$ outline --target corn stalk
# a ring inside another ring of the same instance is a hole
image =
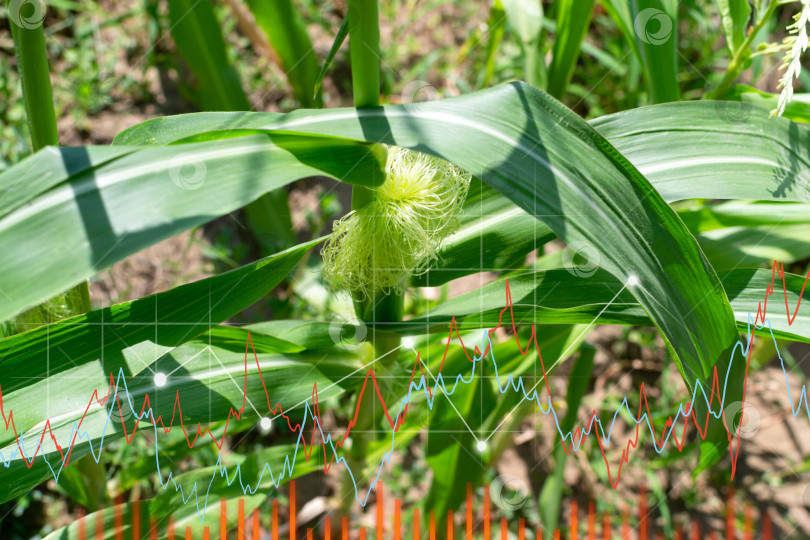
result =
[[[10,0],[6,4],[9,11],[9,21],[15,46],[17,65],[21,81],[33,151],[35,152],[47,146],[58,146],[59,142],[54,107],[48,60],[43,31],[44,13],[39,3],[34,2],[24,3],[15,7]],[[88,285],[86,281],[16,316],[13,320],[7,321],[0,327],[0,335],[10,335],[31,329],[64,318],[88,312],[91,308]]]

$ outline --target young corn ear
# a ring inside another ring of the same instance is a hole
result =
[[[392,146],[388,153],[385,182],[375,190],[372,202],[350,213],[335,224],[333,233],[322,251],[325,280],[332,289],[358,293],[366,299],[379,292],[402,292],[409,276],[425,272],[437,256],[437,251],[442,240],[457,229],[459,212],[466,197],[471,177],[457,167],[438,158]]]
[[[794,17],[794,22],[787,27],[789,34],[783,42],[787,50],[782,67],[784,72],[778,86],[781,90],[776,109],[771,111],[771,117],[783,115],[786,105],[791,101],[793,90],[793,79],[799,76],[801,69],[801,55],[807,49],[808,43],[807,25],[810,21],[810,0],[801,0],[801,10]]]

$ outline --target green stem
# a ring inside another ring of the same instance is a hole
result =
[[[59,142],[47,53],[42,22],[36,22],[40,15],[34,12],[34,2],[21,3],[21,13],[10,13],[13,8],[10,1],[6,2],[9,12],[10,24],[15,45],[18,72],[20,77],[31,137],[33,150],[35,152],[47,146],[58,146]],[[4,324],[1,331],[6,335],[20,332],[70,316],[87,312],[91,307],[87,282],[84,282],[56,297],[19,315],[15,319]]]
[[[752,54],[751,45],[758,34],[764,27],[775,11],[779,4],[776,0],[771,0],[764,14],[759,19],[729,62],[727,69],[723,77],[716,87],[706,94],[706,99],[718,99],[724,97],[733,83],[739,76],[744,67],[746,62]]]
[[[378,107],[380,103],[380,41],[378,0],[350,0],[348,5],[350,48],[354,100],[356,107]],[[370,299],[355,298],[355,308],[358,315],[362,320],[386,323],[400,321],[402,312],[402,298],[394,293],[390,294],[379,293]],[[373,201],[375,195],[375,191],[355,185],[352,192],[352,209],[356,210]],[[378,338],[376,330],[372,330],[372,340],[375,355],[385,354],[398,345],[392,338]]]
[[[35,152],[46,146],[59,144],[47,55],[42,24],[31,20],[35,15],[23,11],[27,8],[33,8],[34,2],[20,4],[21,13],[10,13],[13,8],[10,0],[7,2],[10,18],[10,24],[15,45],[18,72],[20,77],[32,140],[32,145]],[[26,28],[16,24],[14,19],[30,27]]]
[[[377,0],[349,0],[348,7],[350,51],[354,103],[357,108],[370,107],[378,107],[380,103],[380,40],[378,4]],[[354,211],[373,201],[373,191],[364,187],[355,185],[352,189],[352,200],[351,207]],[[359,317],[363,317],[364,310],[361,302],[356,301],[355,305]]]
[[[378,4],[377,0],[349,0],[348,5],[351,68],[352,74],[354,103],[356,107],[375,107],[380,105],[380,38]]]
[[[354,102],[356,107],[378,107],[380,103],[380,42],[378,0],[348,0],[350,49]],[[375,397],[373,392],[367,392],[360,404],[358,423],[352,428],[352,444],[348,460],[357,481],[361,479],[369,444],[373,439],[374,429],[382,412],[382,407],[375,407]],[[359,318],[367,322],[373,321],[377,323],[396,322],[402,318],[402,295],[377,293],[371,298],[355,297],[355,310]],[[377,359],[399,346],[399,339],[384,332],[379,332],[375,326],[371,329],[372,357],[367,360]],[[348,514],[354,499],[354,486],[347,473],[343,481],[338,519]],[[352,194],[352,209],[357,210],[373,201],[375,194],[374,190],[353,185]],[[375,369],[391,367],[395,359],[394,353],[379,359]]]

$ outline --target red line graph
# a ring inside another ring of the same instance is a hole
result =
[[[153,421],[167,434],[173,429],[177,418],[189,448],[194,448],[200,437],[208,437],[221,450],[232,419],[241,420],[247,402],[248,357],[252,350],[270,413],[284,417],[291,432],[297,432],[305,428],[301,423],[294,425],[280,403],[272,406],[256,352],[248,334],[245,355],[245,370],[242,405],[239,409],[230,408],[221,436],[218,440],[208,426],[204,427],[198,422],[192,438],[183,420],[180,390],[176,391],[171,416],[167,425],[161,414]],[[12,412],[4,410],[2,388],[0,386],[0,412],[7,428],[14,431],[16,444],[28,469],[32,466],[48,435],[58,450],[65,466],[70,463],[71,455],[83,422],[94,403],[104,408],[114,396],[120,414],[122,430],[127,444],[132,441],[140,423],[140,417],[129,431],[126,426],[120,398],[117,394],[114,375],[110,372],[110,382],[105,396],[101,399],[97,388],[93,393],[78,424],[66,454],[51,430],[50,418],[45,422],[37,449],[29,460],[25,455]],[[358,395],[354,415],[348,423],[343,436],[336,441],[336,448],[342,447],[359,419],[361,404],[370,383],[376,398],[382,406],[386,420],[394,432],[398,430],[408,411],[408,405],[404,407],[396,422],[391,416],[372,367],[367,372]],[[523,347],[518,336],[513,310],[511,294],[507,279],[505,291],[506,299],[505,307],[500,311],[498,325],[488,332],[493,333],[502,326],[504,314],[508,311],[512,330],[518,348],[523,356],[529,353],[533,342],[540,362],[543,384],[553,406],[545,368],[536,334],[536,327],[532,326],[530,337]],[[788,302],[784,266],[774,262],[771,282],[765,292],[764,300],[758,304],[756,322],[764,322],[768,300],[773,293],[777,274],[781,279],[785,297],[785,305],[789,324],[794,323],[810,273],[806,277],[792,316]],[[611,484],[616,487],[620,479],[623,463],[629,463],[631,449],[637,448],[641,424],[637,423],[635,436],[627,441],[622,454],[614,480],[607,454],[598,430],[593,430],[605,462]],[[317,383],[312,389],[313,427],[309,443],[304,439],[304,456],[308,461],[315,447],[320,419]],[[455,337],[470,362],[474,362],[463,342],[454,316],[451,321],[446,347],[437,375],[441,372]],[[636,420],[640,423],[645,410],[649,419],[652,415],[643,382],[639,389],[639,406]],[[740,444],[734,450],[732,433],[723,414],[723,420],[729,441],[729,448],[732,458],[732,479],[735,473]],[[708,411],[702,428],[692,408],[690,416],[699,436],[704,440],[711,417]],[[722,389],[716,365],[713,374],[709,404],[713,403],[716,391],[719,400]],[[567,447],[563,438],[564,451],[568,454],[574,446],[574,440],[583,441],[587,435],[580,426],[573,431],[571,445]],[[422,376],[428,381],[418,352],[411,372],[409,384],[413,382],[418,368]],[[327,473],[337,456],[337,451],[329,458],[326,445],[322,444],[324,455],[324,469]],[[680,440],[672,433],[677,449],[682,451],[689,423],[685,420]],[[150,396],[145,394],[139,417],[152,408]],[[662,426],[661,444],[667,431],[674,424],[671,415]],[[489,351],[489,344],[482,354],[478,347],[474,347],[474,356],[485,357]],[[745,377],[746,383],[752,347],[749,347]],[[438,382],[427,390],[431,397],[438,386]],[[596,419],[597,411],[593,410],[588,424]],[[650,420],[653,437],[658,441],[654,426]]]

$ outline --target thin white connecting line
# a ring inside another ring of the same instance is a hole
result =
[[[207,350],[216,357],[213,351],[209,343],[209,345],[205,347],[197,353],[192,356],[184,361],[183,363],[179,365],[167,374],[166,376],[169,376],[173,374],[178,370],[183,367],[189,362],[193,360],[199,356]],[[222,367],[225,368],[224,364]],[[223,364],[220,362],[221,366]],[[210,341],[210,335],[209,338]]]
[[[580,339],[596,322],[606,310],[628,286],[634,286],[638,284],[638,278],[633,274],[618,292],[614,296],[602,309],[592,321],[582,331],[566,350],[559,356],[558,361],[564,358],[577,343]],[[503,419],[482,442],[486,443],[491,439],[499,429],[519,407],[522,403],[518,403],[514,408],[509,411]],[[536,382],[525,394],[529,395],[545,380],[545,376]]]
[[[258,416],[260,417],[262,416],[254,405],[248,397],[245,389],[244,389],[238,384],[230,373],[228,369],[221,361],[213,351],[211,351],[211,355],[216,359],[219,364],[223,369],[228,376],[233,382],[244,396],[246,401]]]
[[[324,392],[329,389],[339,384],[350,377],[374,364],[374,363],[388,355],[402,348],[402,345],[399,346],[387,352],[348,374],[340,379],[320,390],[320,392]],[[287,413],[288,412],[306,403],[312,399],[311,397],[305,399],[293,406],[286,409]],[[281,416],[284,413],[279,413],[270,420],[274,420]]]

